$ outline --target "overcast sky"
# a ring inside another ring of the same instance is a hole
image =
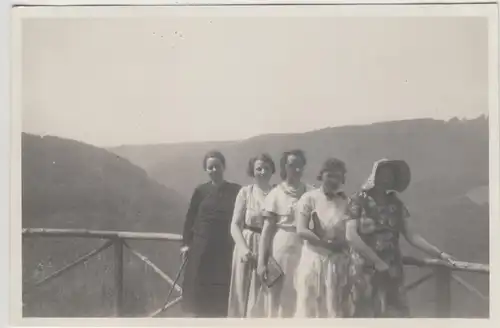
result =
[[[475,117],[488,112],[487,37],[487,20],[482,18],[322,18],[186,17],[146,19],[28,19],[23,25],[23,130],[30,133],[55,135],[82,141],[99,146],[213,140],[241,139],[265,133],[302,132],[326,127],[425,117],[444,119],[452,117]]]

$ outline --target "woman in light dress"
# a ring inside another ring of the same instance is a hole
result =
[[[275,283],[268,291],[267,317],[293,317],[296,303],[296,293],[294,278],[297,266],[299,262],[302,242],[296,232],[296,219],[295,214],[297,202],[304,193],[313,188],[308,186],[301,181],[303,170],[306,164],[306,159],[302,150],[293,150],[283,153],[280,163],[280,175],[283,181],[272,190],[266,198],[264,209],[264,223],[259,248],[257,273],[262,279],[266,280],[268,258],[272,256],[284,272],[284,276]]]
[[[344,313],[342,309],[343,303],[342,294],[347,284],[347,272],[349,259],[345,238],[344,217],[348,201],[347,197],[341,189],[344,184],[346,169],[343,161],[332,158],[325,161],[318,177],[321,182],[321,186],[304,194],[300,200],[297,209],[297,233],[304,241],[299,265],[296,275],[297,297],[297,308],[295,316],[305,318],[328,318],[343,317]],[[314,228],[310,229],[312,223]]]
[[[257,261],[258,247],[263,224],[262,210],[265,198],[272,188],[270,180],[275,171],[275,165],[271,157],[267,154],[262,154],[249,160],[248,175],[254,178],[255,183],[241,188],[237,196],[231,226],[231,234],[236,246],[233,255],[232,274],[230,287],[228,317],[265,317],[265,290],[255,270]]]

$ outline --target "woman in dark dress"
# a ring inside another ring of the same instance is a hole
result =
[[[183,257],[187,256],[187,260],[183,283],[183,311],[187,314],[194,317],[227,317],[229,289],[231,278],[233,243],[230,233],[230,225],[236,197],[240,189],[240,185],[224,181],[225,159],[221,152],[211,151],[204,157],[203,166],[211,181],[198,186],[195,190],[192,197],[184,226],[183,243],[181,250]]]

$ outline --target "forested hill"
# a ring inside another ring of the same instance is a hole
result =
[[[227,158],[228,166],[226,174],[228,179],[243,183],[250,182],[245,172],[248,159],[258,153],[269,152],[277,162],[282,151],[294,148],[301,148],[306,152],[308,163],[305,174],[305,179],[313,183],[323,160],[330,155],[346,161],[349,170],[347,185],[348,191],[354,191],[368,175],[374,161],[383,157],[405,159],[412,167],[412,185],[407,193],[418,192],[422,184],[436,188],[446,188],[438,191],[448,193],[452,189],[461,193],[465,190],[488,184],[488,120],[485,116],[471,120],[461,120],[455,119],[447,121],[424,119],[378,123],[369,125],[337,127],[297,134],[289,134],[263,135],[241,141],[146,145],[142,146],[123,146],[109,149],[117,154],[144,168],[152,178],[177,191],[188,198],[197,184],[207,179],[202,169],[201,162],[205,152],[214,148],[221,150]]]
[[[71,228],[157,232],[181,232],[186,201],[183,197],[148,177],[144,170],[135,166],[127,160],[105,150],[71,140],[47,136],[43,137],[23,134],[22,147],[23,227],[44,228]],[[32,316],[109,316],[112,312],[111,306],[114,292],[113,279],[113,250],[109,249],[81,267],[76,268],[24,297],[24,315]],[[23,241],[23,282],[25,286],[46,276],[102,244],[100,240],[57,238],[36,239],[28,238]],[[161,305],[169,287],[142,263],[125,252],[125,305],[130,315],[144,314]],[[168,273],[175,276],[178,263],[178,244],[166,242],[138,242],[131,243]]]

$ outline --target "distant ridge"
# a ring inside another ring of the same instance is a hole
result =
[[[22,134],[22,185],[23,227],[40,228],[75,228],[86,229],[181,233],[186,201],[182,196],[149,178],[144,170],[134,165],[128,160],[106,150],[76,141],[50,136],[43,137],[27,134]],[[90,260],[86,264],[59,277],[47,286],[41,287],[24,297],[24,316],[53,317],[109,316],[112,312],[113,287],[113,253],[112,249]],[[37,281],[102,244],[99,240],[55,238],[42,239],[28,238],[23,241],[23,286]],[[144,264],[126,254],[125,265],[125,307],[130,315],[144,314],[152,307],[160,307],[169,287],[148,270]],[[178,248],[174,244],[151,242],[133,244],[164,270],[174,276],[178,263]]]
[[[472,120],[448,120],[422,119],[385,122],[362,125],[327,128],[299,134],[266,134],[239,141],[223,143],[195,143],[188,146],[177,144],[160,144],[153,146],[126,146],[108,149],[144,168],[151,177],[188,197],[195,186],[206,178],[199,166],[205,152],[214,147],[223,151],[228,160],[228,178],[245,184],[250,181],[245,175],[246,163],[249,158],[260,152],[269,152],[278,163],[280,152],[290,148],[302,148],[308,156],[306,178],[313,181],[322,160],[328,156],[338,157],[347,162],[349,171],[348,186],[352,191],[360,184],[367,174],[373,161],[384,156],[405,159],[411,164],[414,177],[413,183],[418,183],[421,179],[458,176],[466,172],[476,175],[481,184],[489,182],[486,173],[488,165],[488,120],[484,115]]]

